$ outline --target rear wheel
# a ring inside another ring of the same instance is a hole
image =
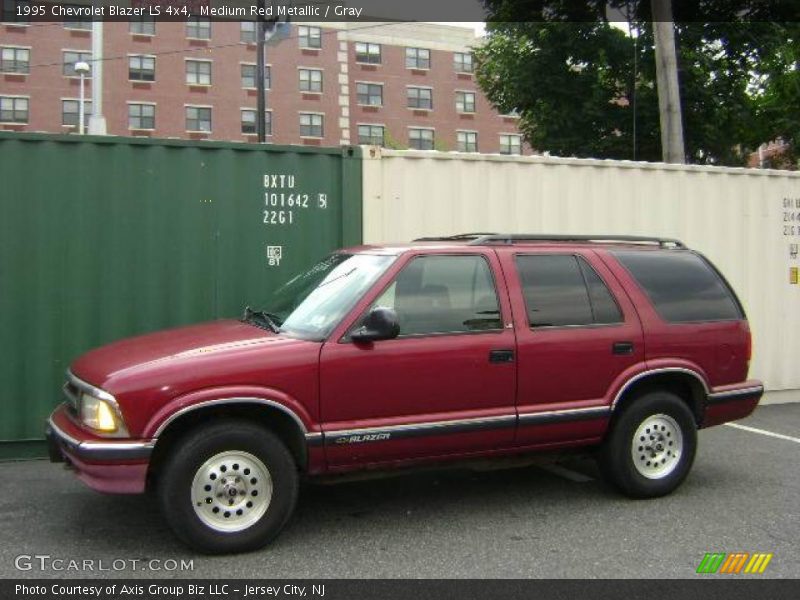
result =
[[[665,391],[654,391],[641,396],[630,403],[617,418],[601,448],[598,457],[599,466],[606,479],[628,495],[642,498],[666,495],[678,487],[689,473],[694,459],[697,443],[696,425],[692,414],[685,402],[675,395]]]
[[[224,553],[248,551],[262,547],[276,537],[289,519],[296,503],[298,484],[297,469],[290,452],[272,432],[246,421],[227,420],[199,428],[189,434],[175,447],[160,476],[157,491],[162,512],[177,536],[192,548],[205,553]]]

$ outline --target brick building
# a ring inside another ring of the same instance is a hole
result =
[[[499,115],[479,90],[472,72],[471,46],[477,42],[472,29],[423,23],[296,23],[287,38],[267,48],[267,140],[278,144],[334,145],[362,143],[382,144],[390,147],[513,153],[524,151],[515,116]],[[104,26],[103,110],[109,134],[233,141],[256,141],[256,48],[253,22],[225,22],[196,19],[188,22],[107,22]],[[80,80],[73,68],[76,61],[91,61],[91,23],[85,20],[66,23],[3,23],[0,27],[0,129],[67,133],[77,131]],[[91,98],[91,82],[87,79],[86,98]]]

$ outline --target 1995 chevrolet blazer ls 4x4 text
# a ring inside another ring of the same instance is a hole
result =
[[[594,445],[602,473],[626,495],[656,497],[673,491],[689,473],[697,446],[697,429],[745,417],[753,411],[764,390],[760,382],[747,379],[751,340],[743,309],[726,281],[706,259],[674,240],[623,236],[561,236],[468,234],[401,245],[368,246],[339,251],[275,291],[263,310],[246,310],[243,320],[223,320],[126,339],[89,352],[73,362],[65,388],[67,398],[47,422],[52,458],[66,461],[89,487],[105,492],[138,493],[153,489],[176,536],[204,553],[257,549],[275,537],[290,517],[297,498],[299,477],[409,464]]]

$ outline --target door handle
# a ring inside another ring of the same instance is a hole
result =
[[[498,349],[489,351],[489,363],[510,363],[514,362],[514,351],[510,349]]]
[[[634,350],[634,346],[633,342],[625,341],[621,341],[619,342],[614,342],[612,345],[612,354],[619,355],[629,355],[633,354]]]

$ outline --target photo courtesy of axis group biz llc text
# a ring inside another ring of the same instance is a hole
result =
[[[1,0],[0,21],[0,477],[5,483],[0,511],[0,547],[0,597],[18,600],[263,600],[267,598],[542,598],[629,596],[794,599],[798,569],[797,461],[800,438],[800,185],[800,8],[794,0],[461,0],[438,2],[371,0]]]

